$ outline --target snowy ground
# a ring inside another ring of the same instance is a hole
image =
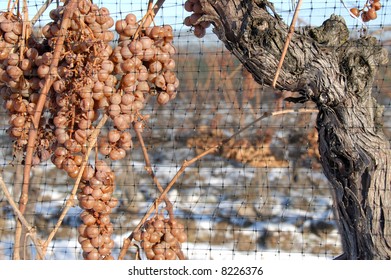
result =
[[[169,194],[169,198],[173,203],[176,216],[183,221],[188,231],[189,242],[183,245],[183,251],[189,259],[233,260],[240,259],[307,259],[312,258],[329,259],[338,254],[340,244],[338,235],[332,220],[331,200],[328,194],[322,188],[327,185],[321,173],[313,171],[307,173],[301,172],[304,176],[310,176],[314,184],[300,187],[291,182],[286,169],[276,168],[262,171],[232,163],[217,157],[213,157],[200,162],[194,169],[190,168]],[[120,198],[121,205],[114,215],[113,222],[118,228],[115,238],[117,250],[113,254],[117,256],[124,238],[128,236],[154,198],[157,193],[149,177],[144,176],[138,179],[137,189],[132,195],[134,209],[131,213],[124,210],[130,201],[119,192],[123,189],[117,186],[116,196]],[[81,259],[80,246],[77,242],[76,227],[79,222],[78,216],[81,211],[79,207],[72,208],[64,222],[65,229],[49,247],[47,259]],[[70,187],[63,185],[51,190],[45,185],[46,195],[50,192],[51,201],[36,203],[35,212],[44,214],[40,217],[49,220],[45,225],[54,224],[63,205],[66,192]],[[179,168],[179,164],[164,160],[156,169],[156,175],[163,186],[169,181]],[[5,259],[10,258],[12,245],[10,236],[2,234],[0,240],[0,254]],[[188,149],[176,150],[176,156],[179,163],[190,155]],[[143,167],[142,161],[135,161],[131,169],[137,174]],[[8,219],[8,226],[13,227],[13,221]],[[260,185],[262,181],[267,182],[265,186]],[[8,217],[12,217],[8,209]]]

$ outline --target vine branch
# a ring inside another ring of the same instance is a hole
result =
[[[40,259],[44,259],[44,254],[41,248],[41,240],[38,239],[36,235],[36,229],[32,226],[29,223],[25,218],[18,208],[17,204],[14,201],[6,186],[2,177],[1,175],[0,177],[0,186],[3,191],[8,202],[12,208],[15,214],[18,218],[22,225],[26,227],[28,234],[33,242],[37,251],[38,256]]]
[[[41,7],[32,19],[31,21],[31,25],[34,26],[35,24],[42,15],[53,1],[54,0],[46,0],[46,1]]]
[[[47,97],[50,89],[57,76],[57,68],[60,58],[62,48],[66,37],[66,33],[71,23],[71,17],[74,11],[77,7],[77,0],[71,0],[70,4],[65,8],[59,34],[53,54],[53,59],[50,68],[49,73],[45,78],[45,82],[40,92],[40,95],[36,107],[28,137],[28,140],[25,158],[25,163],[23,175],[23,182],[19,205],[19,209],[22,215],[25,211],[28,200],[28,192],[30,179],[30,175],[32,164],[32,160],[39,128],[39,124]],[[19,220],[18,219],[15,234],[15,242],[14,259],[19,259],[20,257],[16,248],[20,247],[21,232],[22,228]]]
[[[146,166],[145,167],[146,170],[153,180],[161,194],[164,190],[158,179],[153,171],[152,167],[146,147],[143,139],[141,130],[135,127],[135,124],[134,126],[134,130],[140,143],[145,161]],[[166,195],[163,199],[166,205],[166,209],[171,219],[172,217],[173,219],[173,208],[172,204],[167,197]]]
[[[299,0],[295,10],[294,14],[289,30],[286,41],[285,42],[282,54],[279,62],[278,67],[276,71],[275,76],[272,83],[272,87],[275,88],[283,63],[293,35],[294,33],[295,25],[298,18],[299,13],[302,2],[302,0]]]

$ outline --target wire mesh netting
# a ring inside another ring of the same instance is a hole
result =
[[[113,161],[106,157],[99,156],[110,165],[115,174],[114,197],[118,198],[118,204],[110,215],[114,241],[113,256],[117,258],[125,240],[136,227],[160,194],[156,181],[165,188],[175,178],[176,180],[167,195],[172,204],[174,217],[184,225],[188,240],[182,244],[182,250],[187,259],[255,259],[332,258],[341,254],[341,242],[333,216],[332,201],[328,182],[323,174],[319,159],[317,131],[315,125],[317,111],[314,103],[295,105],[283,100],[292,93],[278,91],[255,82],[252,76],[222,44],[209,27],[204,38],[196,38],[190,28],[182,23],[191,14],[184,9],[185,1],[166,0],[151,25],[172,25],[176,77],[179,81],[176,97],[162,107],[153,95],[148,96],[142,114],[150,117],[144,123],[142,135],[155,179],[148,171],[140,140],[132,130],[133,146],[124,159]],[[36,228],[37,236],[45,240],[54,228],[76,182],[49,160],[32,167],[28,201],[24,215],[27,221]],[[362,35],[362,21],[350,17],[347,7],[363,6],[366,1],[304,1],[300,10],[298,26],[318,26],[332,14],[343,15],[354,38]],[[82,222],[80,216],[83,211],[76,200],[68,212],[47,250],[46,259],[83,259],[82,250],[78,237],[78,228]],[[19,202],[25,163],[15,149],[15,139],[9,136],[9,113],[1,110],[1,175],[14,200]],[[12,259],[14,249],[15,213],[2,191],[0,197],[0,259]],[[147,13],[148,1],[92,1],[100,7],[106,7],[114,21],[123,19],[131,12],[140,19]],[[367,24],[369,34],[375,36],[386,49],[390,46],[390,1],[383,0],[376,19]],[[390,134],[389,118],[390,66],[386,65],[380,69],[373,91],[378,102],[385,106],[384,127],[386,134]],[[43,37],[41,28],[52,21],[48,12],[63,4],[53,1],[34,25],[33,34]],[[294,12],[293,1],[273,1],[276,10],[289,24]],[[35,258],[37,253],[34,245],[27,234],[25,245],[20,249],[24,258]],[[191,165],[186,167],[180,177],[175,176],[183,164],[215,146],[220,146],[215,152],[199,158]],[[31,19],[47,1],[27,0],[27,7]],[[230,137],[262,116],[266,112],[282,112],[279,114],[265,118],[234,137]],[[138,252],[136,246],[131,246],[125,258],[134,259]],[[108,121],[101,131],[106,134],[111,129],[112,121]],[[0,11],[7,11],[7,0],[0,3]],[[159,212],[165,214],[163,202],[152,214]],[[114,49],[119,39],[117,35],[111,43]],[[95,155],[93,150],[89,161],[94,162]]]

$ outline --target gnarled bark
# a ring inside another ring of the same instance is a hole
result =
[[[343,245],[345,259],[391,259],[391,211],[390,172],[391,156],[389,143],[382,130],[382,107],[377,104],[371,94],[376,72],[378,65],[387,62],[387,52],[379,46],[376,40],[370,37],[363,37],[359,39],[349,39],[349,32],[343,18],[333,15],[318,28],[308,28],[298,31],[294,34],[276,86],[278,89],[299,92],[300,98],[290,100],[298,103],[310,100],[317,104],[319,111],[317,122],[321,160],[324,171],[332,186],[335,215],[338,222]],[[262,0],[247,1],[233,0],[201,0],[205,15],[202,19],[212,22],[216,35],[253,75],[258,82],[271,85],[287,35],[288,27],[275,12],[272,4]]]

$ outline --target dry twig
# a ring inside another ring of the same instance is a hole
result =
[[[137,39],[141,30],[146,28],[150,26],[153,21],[155,16],[165,1],[166,0],[158,0],[154,6],[153,4],[153,0],[149,0],[147,11],[146,13],[141,20],[140,24],[137,29],[134,36],[133,35],[133,40]]]
[[[46,1],[41,7],[38,11],[36,15],[32,18],[31,22],[31,26],[34,26],[35,24],[42,15],[53,1],[54,0],[46,0]]]
[[[17,204],[14,201],[6,186],[2,177],[0,175],[0,186],[3,191],[8,202],[12,208],[15,214],[18,218],[22,225],[26,227],[28,234],[33,242],[36,248],[38,255],[39,259],[44,259],[44,254],[41,247],[42,241],[37,238],[36,233],[36,229],[32,226],[29,223],[25,218],[18,208]],[[19,250],[19,247],[15,249]]]
[[[148,154],[140,129],[134,128],[135,131],[141,146],[146,165],[145,168],[148,174],[150,175],[161,194],[164,190],[160,183],[158,179],[155,175],[153,171],[152,167]],[[171,219],[174,217],[173,212],[173,208],[172,204],[166,196],[162,198],[164,199],[166,205],[166,209]]]
[[[302,0],[299,0],[295,10],[294,14],[289,30],[288,34],[279,63],[275,75],[272,85],[274,89],[275,88],[279,75],[280,72],[285,58],[288,48],[294,32],[295,26],[299,13],[302,2]]]

